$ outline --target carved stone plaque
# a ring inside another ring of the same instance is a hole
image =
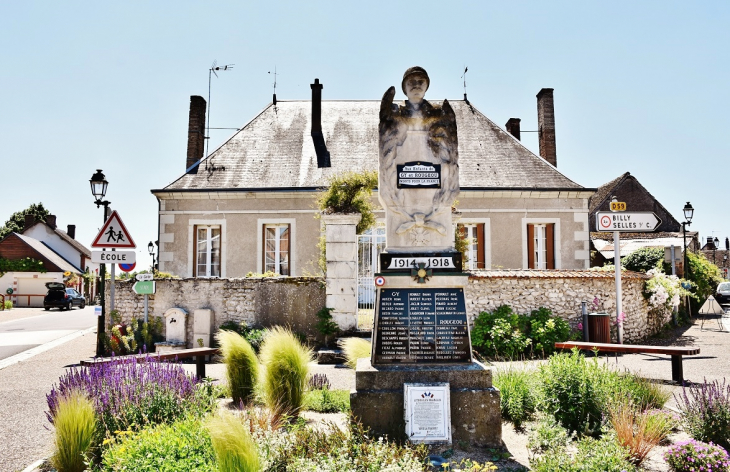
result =
[[[373,355],[373,364],[428,364],[471,363],[471,349],[463,288],[383,289],[379,290],[375,330],[376,334]]]

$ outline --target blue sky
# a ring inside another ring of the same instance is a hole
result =
[[[58,225],[77,224],[77,239],[88,246],[103,222],[101,212],[93,204],[87,180],[101,167],[110,183],[107,197],[128,227],[138,246],[138,266],[150,265],[146,245],[157,236],[157,202],[150,189],[164,187],[183,173],[185,165],[189,95],[208,95],[208,70],[213,62],[236,65],[212,80],[211,127],[241,127],[271,101],[273,78],[269,71],[277,70],[277,98],[309,100],[314,77],[324,83],[323,99],[379,99],[390,85],[398,85],[406,67],[421,64],[431,76],[430,99],[463,98],[462,71],[468,65],[467,92],[471,103],[502,127],[509,117],[522,118],[522,130],[536,130],[536,94],[542,87],[554,87],[558,170],[585,187],[596,187],[629,171],[679,220],[686,200],[696,208],[691,229],[723,240],[730,232],[727,209],[730,144],[728,137],[730,101],[730,2],[556,2],[421,1],[197,2],[53,2],[0,2],[0,89],[3,93],[0,117],[0,224],[14,212],[41,200],[58,218]],[[211,132],[211,150],[230,136],[232,130]],[[525,133],[522,141],[537,154],[536,134]]]

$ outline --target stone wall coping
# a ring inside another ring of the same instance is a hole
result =
[[[359,223],[362,217],[361,217],[360,213],[342,214],[332,214],[322,213],[321,216],[323,221],[327,224],[335,224],[346,225],[348,224],[355,225]]]
[[[469,279],[500,278],[525,278],[548,279],[570,278],[611,279],[615,278],[615,272],[612,270],[608,271],[594,270],[563,270],[559,269],[549,270],[525,269],[499,269],[495,270],[474,270],[469,272]],[[651,277],[643,273],[623,270],[622,273],[622,279],[630,279],[647,280]]]

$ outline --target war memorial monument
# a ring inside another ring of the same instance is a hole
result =
[[[377,295],[371,359],[359,359],[356,371],[356,388],[351,394],[352,414],[376,434],[386,434],[391,438],[434,444],[462,443],[477,446],[501,446],[500,396],[492,381],[491,369],[472,359],[464,290],[469,278],[462,270],[462,255],[455,250],[451,208],[459,193],[458,141],[456,115],[446,99],[439,107],[423,99],[431,81],[422,67],[412,67],[405,72],[401,87],[408,100],[402,105],[394,104],[395,86],[386,90],[381,103],[379,129],[379,199],[386,212],[386,248],[380,256],[378,272],[375,276]]]

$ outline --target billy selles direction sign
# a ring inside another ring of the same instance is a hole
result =
[[[596,224],[598,232],[611,232],[615,231],[624,232],[653,232],[660,225],[661,221],[653,212],[622,212],[618,213],[608,212],[598,212],[596,215]]]

